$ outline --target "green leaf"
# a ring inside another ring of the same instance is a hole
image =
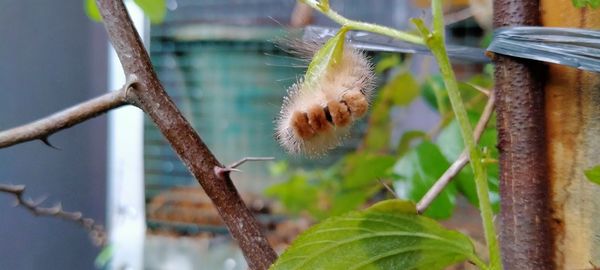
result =
[[[374,71],[377,73],[382,73],[387,70],[399,65],[401,61],[399,54],[395,53],[390,53],[385,56],[378,61],[375,67]]]
[[[309,211],[313,211],[315,207],[314,206],[318,198],[318,188],[310,184],[306,175],[298,173],[291,176],[291,177],[288,181],[271,186],[265,190],[265,194],[271,197],[275,197],[282,202],[286,209],[295,214],[298,214],[305,210]]]
[[[166,14],[166,4],[165,0],[134,0],[135,3],[142,9],[146,16],[150,19],[151,23],[156,24],[163,22],[164,18]]]
[[[446,159],[454,162],[464,150],[464,144],[458,123],[454,120],[443,129],[437,139],[436,143]],[[478,207],[478,199],[472,168],[468,164],[459,174],[454,181],[459,192],[466,197],[469,202]],[[489,164],[487,167],[490,200],[494,211],[497,212],[499,209],[498,164]],[[496,133],[496,129],[492,128],[488,128],[482,133],[478,146],[485,147],[491,151],[490,153],[493,158],[498,158],[497,148],[495,147],[497,140]],[[469,119],[473,126],[478,122],[479,115],[473,113],[469,113]]]
[[[588,180],[594,183],[599,184],[600,184],[600,165],[599,165],[597,166],[596,166],[584,171],[584,173]]]
[[[412,131],[408,131],[404,132],[401,138],[397,148],[396,153],[400,156],[404,155],[411,147],[414,140],[427,138],[427,133],[424,132],[419,130],[410,130]]]
[[[440,107],[445,108],[450,108],[450,102],[444,84],[442,77],[439,75],[434,75],[425,81],[421,87],[421,95],[427,104],[439,112],[443,113],[440,109]]]
[[[114,249],[113,245],[108,245],[102,248],[102,249],[95,259],[94,263],[97,268],[104,268],[109,262],[112,258],[113,257]]]
[[[97,22],[101,22],[102,21],[102,17],[101,16],[95,0],[84,0],[84,9],[87,16],[92,20]]]
[[[391,169],[396,162],[396,158],[388,155],[383,155],[368,153],[358,152],[347,157],[346,164],[343,172],[345,176],[344,181],[344,187],[349,188],[364,186],[380,178],[388,177],[391,173]]]
[[[312,227],[299,236],[281,256],[270,269],[274,270],[301,269],[326,269],[331,270],[344,269],[443,269],[447,266],[467,260],[481,262],[475,254],[472,242],[468,237],[458,232],[446,229],[433,220],[426,217],[416,215],[414,204],[397,200],[392,200],[379,203],[361,212],[354,212],[341,216],[330,218]]]
[[[340,62],[343,55],[344,47],[345,35],[348,29],[344,27],[342,27],[335,36],[328,40],[315,54],[307,69],[306,74],[304,79],[306,83],[311,83],[318,79],[318,78],[326,73],[327,69]]]
[[[385,85],[383,91],[390,94],[390,99],[394,105],[405,106],[409,105],[415,98],[419,96],[420,91],[418,83],[416,81],[410,73],[405,72],[398,74],[391,80]],[[389,88],[389,90],[386,89]]]
[[[593,8],[597,8],[600,7],[600,0],[572,0],[573,5],[578,8],[583,8],[589,5],[589,6]]]
[[[395,183],[396,192],[400,198],[415,201],[420,200],[423,196],[444,172],[448,168],[450,164],[442,154],[437,146],[428,141],[424,141],[415,148],[404,155],[395,165],[394,171],[398,177]],[[424,214],[430,217],[441,219],[449,218],[452,215],[455,204],[455,199],[456,189],[451,182],[432,203]]]

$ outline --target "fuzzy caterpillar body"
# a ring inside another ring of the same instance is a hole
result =
[[[312,156],[318,156],[339,145],[348,134],[352,123],[367,113],[374,85],[374,75],[371,63],[362,52],[344,45],[342,55],[334,65],[327,67],[319,76],[311,76],[310,80],[305,76],[289,88],[279,116],[276,121],[276,136],[280,144],[290,153]],[[320,47],[316,44],[304,43],[297,43],[292,45],[292,51],[302,58],[310,59]]]

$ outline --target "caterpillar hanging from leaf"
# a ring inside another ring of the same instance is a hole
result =
[[[348,30],[342,27],[337,34],[321,46],[307,42],[297,42],[289,45],[294,53],[302,58],[311,60],[304,77],[289,88],[281,109],[280,114],[276,121],[276,137],[279,142],[289,153],[302,154],[312,157],[322,155],[329,150],[338,146],[349,133],[351,125],[358,119],[365,115],[368,109],[374,85],[374,76],[372,64],[362,52],[345,44],[345,35]]]

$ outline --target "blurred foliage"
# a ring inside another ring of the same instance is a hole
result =
[[[599,8],[600,6],[600,0],[572,0],[573,5],[578,8],[583,8],[588,6],[592,8]]]
[[[592,182],[598,184],[600,184],[600,165],[599,165],[597,166],[596,166],[584,171],[584,173],[587,179]]]
[[[398,54],[386,54],[377,61],[376,70],[382,76],[388,78],[374,99],[368,121],[368,126],[363,141],[356,151],[347,154],[331,167],[309,170],[288,168],[286,161],[277,163],[271,167],[271,173],[286,180],[267,189],[266,195],[278,199],[291,214],[307,214],[318,220],[348,212],[393,195],[385,190],[384,183],[392,183],[398,198],[417,202],[465,149],[458,125],[451,110],[449,98],[441,78],[438,74],[427,78],[420,84],[408,71],[408,61],[403,61]],[[431,205],[424,214],[432,218],[443,219],[451,217],[456,203],[456,196],[463,196],[477,208],[478,202],[472,169],[467,165],[437,199]],[[391,134],[392,127],[391,110],[396,107],[410,107],[416,99],[421,99],[440,115],[439,123],[430,130],[406,130],[397,141],[392,141]],[[482,72],[459,84],[462,97],[469,112],[469,117],[473,125],[476,124],[488,98],[473,86],[491,89],[493,69],[485,67]],[[491,120],[482,136],[479,144],[487,155],[486,159],[497,160],[495,120]],[[495,211],[498,211],[498,165],[492,162],[488,164],[490,195]]]
[[[166,0],[133,0],[138,5],[153,24],[157,24],[162,23],[166,14]],[[87,16],[94,21],[101,22],[102,20],[100,13],[96,4],[96,0],[84,0],[84,10]]]

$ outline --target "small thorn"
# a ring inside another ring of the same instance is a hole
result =
[[[61,150],[60,148],[56,147],[49,142],[49,137],[42,137],[44,138],[40,138],[40,139],[43,143],[49,147],[50,147],[57,150]]]

